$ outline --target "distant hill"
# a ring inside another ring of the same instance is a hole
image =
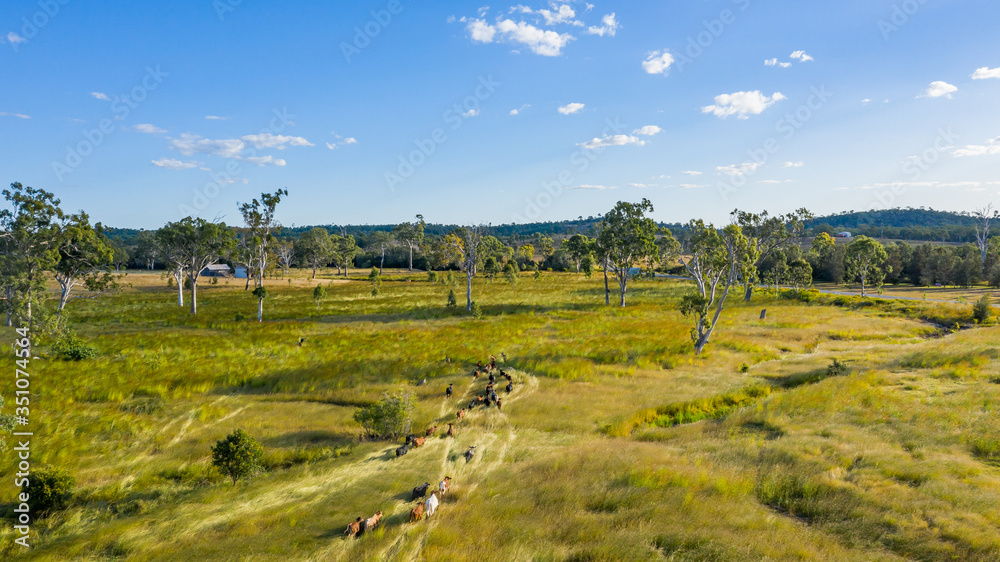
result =
[[[881,238],[958,243],[973,242],[975,238],[974,221],[970,216],[958,213],[919,208],[899,208],[894,209],[871,211],[848,211],[836,214],[817,217],[806,224],[808,236],[814,236],[822,232],[834,233],[847,230],[855,234]],[[600,217],[591,217],[552,222],[490,225],[491,234],[500,237],[529,237],[537,233],[554,238],[563,238],[579,233],[593,236]],[[391,231],[395,225],[386,224],[382,225],[347,225],[343,227],[347,233],[362,238],[377,230]],[[341,233],[341,225],[309,225],[282,228],[280,236],[296,238],[304,232],[316,226],[320,226],[332,233]],[[139,229],[106,228],[109,236],[120,239],[125,245],[132,245]],[[428,224],[425,231],[429,235],[435,236],[447,234],[458,225]],[[685,229],[682,224],[661,224],[678,234]]]

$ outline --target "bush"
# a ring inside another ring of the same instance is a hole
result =
[[[993,312],[989,297],[987,295],[983,295],[973,306],[973,317],[975,321],[982,324],[988,322],[992,316]]]
[[[58,340],[53,346],[53,350],[58,357],[67,360],[77,361],[85,359],[92,359],[98,357],[98,351],[96,347],[86,344],[73,334],[67,334]]]
[[[483,312],[481,308],[475,300],[471,304],[471,313],[474,318],[478,320],[483,318]]]
[[[377,403],[357,409],[354,414],[354,420],[362,425],[367,438],[374,439],[394,439],[410,433],[412,425],[412,416],[415,405],[415,400],[411,392],[401,392],[394,395],[386,393]]]
[[[850,374],[850,370],[847,365],[834,358],[832,362],[827,369],[827,376],[833,377],[834,376],[845,376]]]
[[[438,281],[438,277],[437,272],[433,271],[429,271],[428,274],[428,282],[432,283],[436,283]]]
[[[226,439],[219,441],[212,449],[212,464],[218,468],[221,472],[232,479],[234,486],[238,479],[252,476],[262,470],[263,449],[255,439],[242,429],[235,429]]]
[[[327,295],[327,291],[325,286],[321,285],[317,285],[314,289],[313,294],[313,298],[316,304],[317,308],[319,308],[321,301],[325,299]]]
[[[52,513],[65,508],[72,496],[75,480],[69,473],[64,470],[50,467],[46,467],[35,471],[21,488],[21,492],[29,495],[29,503],[32,515],[39,516]]]
[[[455,294],[453,290],[450,290],[448,295],[447,302],[447,307],[452,308],[456,306],[457,306],[457,300]]]

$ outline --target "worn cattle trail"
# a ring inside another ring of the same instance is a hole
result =
[[[446,475],[452,476],[454,485],[463,488],[463,498],[468,498],[471,491],[475,490],[480,482],[503,463],[504,457],[517,436],[515,429],[506,414],[492,407],[467,411],[465,419],[456,429],[455,439],[435,438],[420,449],[440,447],[441,467],[435,479],[427,478],[431,483],[428,495]],[[402,560],[411,561],[418,560],[432,530],[438,526],[449,509],[450,500],[447,494],[441,502],[435,515],[416,523],[387,528],[386,532],[399,533],[394,541],[378,553],[364,553],[363,557],[384,560]],[[445,433],[448,421],[454,423],[456,411],[468,404],[471,395],[479,394],[485,386],[485,380],[469,381],[458,400],[443,398],[439,413],[439,435]],[[514,392],[503,395],[505,406],[536,391],[539,386],[537,379],[526,373],[510,370],[516,381]],[[355,542],[335,540],[329,547],[313,554],[309,559],[318,560],[343,557],[363,547],[364,538]],[[386,510],[386,517],[408,513],[416,505],[409,501],[397,501],[392,511]],[[463,455],[470,445],[476,445],[476,456],[467,464]]]

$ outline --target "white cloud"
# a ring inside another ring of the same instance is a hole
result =
[[[183,162],[179,160],[164,157],[157,160],[151,160],[152,164],[158,167],[176,170],[195,168],[199,166],[199,162]]]
[[[338,139],[333,142],[326,142],[325,144],[328,149],[334,150],[340,147],[340,146],[357,144],[358,143],[357,139],[353,137],[349,137],[345,138],[335,132],[331,131],[331,135],[332,134]]]
[[[795,162],[789,161],[785,161],[781,166],[785,168],[792,168],[801,167],[805,165],[802,161]]]
[[[245,149],[246,145],[241,139],[206,139],[197,135],[185,133],[178,139],[171,139],[170,143],[170,147],[177,150],[182,154],[190,156],[196,153],[200,153],[211,154],[227,158],[239,158],[241,153]]]
[[[582,103],[577,103],[573,102],[563,106],[558,107],[557,111],[561,114],[568,115],[579,112],[581,110],[586,106]]]
[[[652,136],[664,131],[659,126],[651,125],[647,125],[633,131],[634,136],[635,135]]]
[[[611,186],[588,184],[582,184],[575,186],[571,187],[571,189],[586,190],[598,190],[617,189],[617,186]]]
[[[521,107],[510,110],[509,115],[517,115],[524,111],[526,109],[530,107],[530,104],[523,104]]]
[[[138,124],[133,127],[138,132],[151,134],[160,133],[164,133],[167,131],[151,124]]]
[[[631,145],[642,146],[647,143],[635,136],[621,134],[617,135],[611,135],[599,138],[595,138],[583,143],[577,144],[589,150],[611,146],[622,146]]]
[[[606,34],[613,37],[615,36],[616,32],[620,27],[620,23],[616,20],[615,13],[606,14],[602,19],[602,26],[590,26],[587,31],[590,34],[597,35],[602,37]]]
[[[669,72],[669,68],[673,63],[675,59],[667,50],[662,51],[654,51],[648,54],[646,59],[642,63],[642,67],[648,74],[660,74],[667,75]]]
[[[742,176],[753,172],[762,166],[762,163],[752,162],[743,162],[745,163],[725,166],[719,166],[715,168],[719,173],[731,176]]]
[[[702,172],[698,171],[683,171],[682,173],[686,175],[693,176],[697,176],[702,175]]]
[[[281,135],[273,135],[269,133],[264,133],[256,135],[245,135],[240,139],[252,144],[257,148],[275,148],[279,150],[285,150],[286,144],[292,146],[315,146],[302,137],[298,137]]]
[[[272,165],[280,167],[284,166],[288,163],[283,159],[275,158],[271,155],[268,155],[260,157],[249,157],[244,160],[260,165],[261,166],[268,165]]]
[[[99,92],[91,92],[90,95],[95,98],[101,100],[106,101],[110,101],[110,100],[109,96],[103,93]]]
[[[213,115],[208,115],[204,117],[206,118],[204,119],[211,120],[225,120],[228,118],[226,117],[219,116]]]
[[[467,25],[472,41],[491,44],[499,33],[505,40],[527,46],[535,53],[544,56],[560,56],[562,48],[574,37],[568,34],[560,34],[554,31],[541,29],[522,21],[516,23],[509,19],[499,21],[496,25],[492,25],[481,19],[471,19]]]
[[[1000,154],[1000,137],[992,139],[988,139],[984,145],[967,145],[963,148],[955,149],[953,153],[955,157],[969,157],[989,155],[996,155]]]
[[[574,20],[576,14],[574,10],[567,4],[557,6],[553,5],[556,9],[553,11],[545,9],[541,9],[536,12],[544,17],[546,25],[552,25],[565,23],[569,23],[575,25],[582,25],[582,23]],[[523,13],[532,13],[529,11]]]
[[[761,180],[755,183],[762,184],[775,184],[788,183],[792,181],[790,180],[785,179],[787,180]]]
[[[926,91],[918,97],[924,97],[933,98],[946,97],[951,100],[951,94],[959,89],[955,86],[943,81],[935,81],[931,83]]]
[[[684,184],[680,184],[677,186],[683,189],[694,189],[708,187],[708,185],[706,184],[698,184],[682,183]]]
[[[770,58],[772,59],[766,59],[763,63],[767,66],[776,66],[778,62],[778,58]]]
[[[30,119],[30,116],[25,114],[15,113],[0,112],[0,116],[5,116],[18,118],[23,119]]]
[[[805,51],[797,50],[790,54],[790,58],[802,62],[814,61],[813,57],[805,53]]]
[[[469,110],[461,113],[462,116],[468,118],[474,117],[480,114],[480,109],[474,108]]]
[[[751,114],[759,114],[778,101],[786,99],[784,95],[777,91],[770,97],[763,95],[759,90],[749,92],[743,91],[719,95],[714,98],[715,104],[701,108],[703,113],[711,113],[721,118],[727,117],[731,115],[737,115],[739,119],[745,119]]]
[[[468,23],[467,28],[469,30],[471,39],[476,42],[488,43],[492,42],[497,32],[496,28],[492,26],[483,20],[475,19]]]
[[[7,42],[13,45],[27,41],[26,39],[15,32],[9,32],[6,36]]]
[[[790,62],[782,62],[778,63],[778,66],[782,68],[788,68],[792,65],[791,64]]]
[[[645,188],[656,187],[658,186],[654,184],[638,183],[634,183],[634,182],[628,184],[629,187],[638,188]]]
[[[343,142],[343,144],[357,144],[357,139],[353,137],[347,137]]]
[[[871,102],[871,99],[867,98],[866,98],[862,100],[861,99],[861,103],[865,105],[866,105]]]
[[[991,69],[987,67],[983,67],[976,70],[971,77],[976,80],[983,79],[995,78],[1000,79],[1000,67]]]

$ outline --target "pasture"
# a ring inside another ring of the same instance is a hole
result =
[[[473,297],[483,308],[482,320],[445,305],[449,289],[463,296],[465,278],[456,272],[454,285],[428,281],[426,273],[387,272],[381,294],[374,298],[361,270],[345,281],[325,269],[318,278],[268,279],[263,324],[255,322],[257,301],[235,280],[199,284],[199,314],[192,318],[159,274],[130,271],[123,293],[71,304],[66,312],[80,337],[100,350],[97,358],[73,362],[49,357],[33,362],[34,463],[63,467],[77,478],[71,506],[35,525],[29,552],[14,547],[11,526],[0,529],[0,553],[21,559],[250,560],[739,560],[782,559],[855,560],[994,560],[1000,557],[1000,353],[997,327],[951,328],[971,324],[971,305],[930,302],[882,303],[775,297],[760,291],[748,305],[733,297],[705,354],[695,357],[689,335],[692,324],[675,306],[691,286],[677,280],[634,280],[626,308],[603,305],[603,280],[574,274],[523,275],[516,284],[476,279]],[[397,442],[360,442],[354,410],[401,388],[418,398],[413,430],[440,426],[424,446],[396,459]],[[211,446],[236,428],[244,428],[265,447],[267,472],[235,486],[211,467]],[[475,409],[445,438],[446,426],[486,382],[471,380],[475,362],[504,352],[515,384],[502,409]],[[452,476],[452,489],[432,519],[408,524],[412,487]],[[357,539],[342,538],[347,523],[382,510],[386,516],[377,530]],[[0,486],[0,503],[12,510],[15,487]],[[324,301],[311,298],[317,283],[329,285]],[[473,444],[477,454],[470,463],[461,456]],[[847,366],[843,372],[829,372],[834,359]],[[0,480],[12,483],[14,470],[7,467]],[[11,346],[3,345],[3,358],[12,365]],[[446,400],[444,390],[453,382],[456,396]]]

